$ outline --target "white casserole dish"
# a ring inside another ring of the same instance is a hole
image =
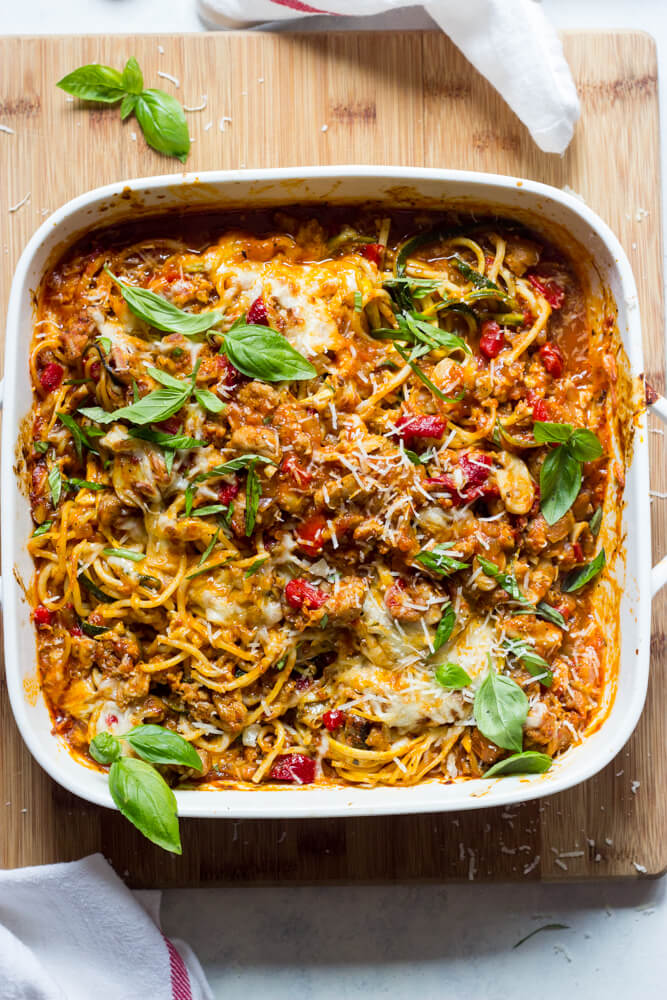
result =
[[[43,697],[29,697],[36,674],[35,638],[28,605],[16,576],[29,585],[34,569],[25,544],[33,528],[29,506],[14,472],[19,425],[32,406],[28,363],[33,307],[32,294],[52,260],[86,230],[126,219],[186,208],[282,205],[290,203],[376,202],[441,210],[444,204],[483,205],[547,231],[555,229],[569,236],[597,261],[588,277],[593,289],[607,288],[618,306],[618,327],[635,377],[643,372],[641,331],[635,282],[624,251],[610,229],[585,204],[559,189],[514,178],[456,171],[392,167],[348,166],[188,174],[146,178],[102,187],[70,201],[45,221],[29,242],[20,259],[11,290],[6,335],[4,415],[2,437],[2,598],[4,610],[4,645],[8,687],[14,714],[23,738],[37,761],[61,786],[90,801],[112,808],[106,775],[85,766],[71,756],[65,743],[51,733],[51,720]],[[621,653],[615,700],[602,725],[580,745],[572,748],[544,775],[468,781],[447,785],[435,781],[410,788],[295,788],[249,791],[177,791],[180,816],[278,818],[435,812],[498,806],[560,792],[592,776],[613,758],[629,738],[639,718],[647,690],[652,595],[667,581],[667,558],[651,571],[649,484],[646,415],[637,421],[632,464],[627,477],[623,530],[626,541],[626,562],[616,570],[625,576],[621,609]],[[665,399],[654,408],[666,419]]]

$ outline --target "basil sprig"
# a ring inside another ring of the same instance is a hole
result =
[[[543,773],[550,769],[553,762],[551,757],[546,754],[534,751],[523,751],[499,761],[486,771],[482,777],[487,778],[515,774]]]
[[[449,603],[444,606],[441,618],[436,629],[433,645],[436,652],[450,639],[456,622],[456,614],[452,605]]]
[[[170,450],[191,450],[200,447],[206,446],[207,441],[195,439],[183,434],[170,434],[149,428],[142,427],[140,428],[131,428],[129,432],[131,437],[147,441]]]
[[[454,397],[449,397],[439,389],[419,366],[415,360],[415,350],[409,354],[398,343],[394,345],[397,352],[406,364],[411,368],[413,372],[430,390],[438,399],[447,404],[453,404],[459,402],[463,399],[463,392]]]
[[[119,739],[108,732],[99,733],[90,744],[90,755],[100,764],[111,765],[109,773],[109,789],[118,810],[148,839],[169,852],[181,854],[181,845],[175,796],[154,764],[166,764],[180,766],[202,771],[203,765],[195,749],[180,735],[166,728],[154,725],[139,725]],[[120,740],[126,740],[141,759],[122,756]]]
[[[523,728],[528,712],[528,700],[522,689],[512,679],[498,673],[491,667],[489,672],[476,693],[474,704],[474,714],[477,727],[483,735],[497,746],[518,752],[522,752],[523,740]]]
[[[447,576],[462,569],[468,568],[469,564],[460,560],[454,556],[447,554],[449,549],[454,548],[454,542],[447,542],[436,545],[431,549],[423,549],[415,556],[415,560],[431,571],[443,576]]]
[[[542,513],[547,523],[554,524],[570,509],[580,491],[582,480],[582,463],[600,458],[603,454],[603,448],[596,435],[586,428],[574,429],[569,423],[535,422],[533,429],[534,440],[540,444],[552,443],[558,445],[546,457],[540,472],[541,506]]]
[[[236,323],[226,332],[221,350],[241,373],[251,378],[268,382],[309,380],[317,375],[317,370],[307,359],[292,347],[285,337],[273,330],[264,326],[249,324],[242,320]]]
[[[435,680],[443,687],[449,689],[460,689],[466,687],[471,683],[471,679],[467,672],[459,665],[453,662],[439,665],[435,671]]]
[[[409,344],[422,343],[432,350],[443,349],[449,354],[459,351],[470,354],[472,350],[462,338],[427,321],[417,312],[405,310],[396,314],[398,328],[378,328],[370,332],[374,338],[404,341]]]
[[[191,512],[197,485],[211,478],[220,478],[231,472],[252,468],[255,476],[254,469],[256,464],[260,462],[267,464],[275,464],[272,460],[255,453],[246,453],[197,475],[193,478],[186,488],[184,496],[184,515],[189,516]]]
[[[175,98],[160,89],[144,89],[143,75],[135,58],[131,56],[122,72],[100,64],[89,64],[78,68],[58,81],[57,86],[66,92],[82,100],[112,104],[120,103],[121,120],[125,120],[130,114],[134,113],[148,144],[159,152],[185,162],[190,149],[190,138],[183,108]]]
[[[606,564],[606,553],[602,547],[593,560],[586,565],[576,568],[567,574],[562,584],[562,588],[563,592],[570,593],[578,590],[590,582],[599,574]]]
[[[54,465],[49,469],[48,476],[48,482],[52,504],[55,509],[58,505],[62,494],[62,488],[63,484],[62,477],[59,466]]]
[[[503,650],[512,657],[518,659],[530,675],[538,680],[546,687],[551,687],[553,683],[553,675],[548,661],[538,654],[533,643],[527,640],[506,638],[503,643]]]
[[[160,331],[179,333],[185,336],[194,336],[202,334],[222,320],[223,312],[219,310],[197,313],[186,312],[164,298],[147,289],[135,286],[115,276],[106,265],[104,269],[118,287],[130,310],[139,318]]]
[[[568,628],[565,620],[559,611],[542,600],[535,605],[521,592],[514,574],[501,571],[496,565],[479,554],[477,559],[485,575],[495,580],[500,587],[515,601],[520,605],[520,609],[515,613],[521,614],[532,613],[538,617],[551,622],[564,629]]]

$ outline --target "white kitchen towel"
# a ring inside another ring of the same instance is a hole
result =
[[[0,1000],[214,1000],[198,961],[186,943],[165,939],[157,924],[161,893],[131,893],[99,853],[75,862],[0,872]]]
[[[580,110],[575,86],[558,37],[537,0],[432,0],[423,5],[425,10],[448,35],[478,71],[489,80],[528,129],[537,145],[545,152],[562,154],[570,142]],[[409,0],[315,0],[312,4],[297,0],[198,0],[201,15],[210,26],[224,28],[265,21],[277,21],[324,14],[354,16],[372,15],[411,5]]]

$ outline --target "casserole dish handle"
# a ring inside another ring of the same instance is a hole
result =
[[[662,560],[653,567],[651,573],[651,596],[655,596],[658,592],[667,582],[667,555]],[[650,406],[651,412],[660,418],[663,423],[667,424],[667,397],[659,396]]]

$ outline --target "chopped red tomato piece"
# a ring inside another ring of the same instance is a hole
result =
[[[297,784],[311,784],[315,779],[316,764],[315,760],[302,753],[293,753],[277,757],[269,774],[270,779],[281,781],[285,781]]]
[[[380,266],[385,248],[382,244],[371,243],[363,246],[362,245],[361,252],[364,257],[379,267]]]
[[[326,519],[320,514],[315,514],[306,520],[299,526],[297,540],[300,549],[306,554],[312,557],[316,557],[322,551],[324,543],[324,533],[326,529]]]
[[[562,353],[557,346],[551,343],[545,343],[539,352],[540,358],[548,374],[555,378],[560,378],[563,372],[564,364]]]
[[[565,297],[564,289],[553,279],[549,278],[540,277],[534,274],[527,275],[529,281],[538,292],[545,298],[552,308],[557,309],[561,308]]]
[[[314,587],[302,578],[296,578],[289,581],[285,588],[285,594],[287,601],[291,607],[298,610],[303,608],[310,609],[317,609],[327,602],[328,596],[326,593]]]
[[[221,360],[220,365],[221,372],[219,385],[224,389],[228,390],[232,390],[238,386],[245,378],[225,355],[220,355]]]
[[[504,345],[505,340],[504,335],[498,323],[493,320],[487,320],[482,323],[481,329],[480,348],[480,352],[489,360],[497,357]]]
[[[247,321],[249,324],[269,326],[269,324],[267,308],[263,298],[260,295],[252,304],[247,314]]]
[[[63,367],[55,362],[50,362],[39,372],[39,379],[42,386],[47,392],[54,391],[61,383],[64,373]]]
[[[229,505],[239,493],[239,485],[237,481],[230,483],[226,483],[221,486],[218,491],[218,495],[220,503],[229,506]]]
[[[438,416],[420,415],[422,416],[400,416],[396,422],[396,433],[407,445],[417,440],[427,438],[442,438],[447,428],[446,420]]]
[[[281,464],[281,470],[289,473],[299,486],[305,486],[312,480],[312,474],[302,467],[293,452],[284,458]]]
[[[55,613],[51,611],[44,606],[40,604],[34,610],[33,616],[35,624],[39,627],[43,627],[51,625]]]
[[[539,397],[532,391],[527,395],[527,404],[531,407],[533,420],[540,422],[548,422],[550,419],[550,412],[548,403],[544,399]]]
[[[322,715],[322,721],[326,729],[330,732],[334,732],[344,725],[346,718],[345,712],[339,709],[333,709],[326,712]]]
[[[442,489],[449,494],[455,506],[462,506],[482,498],[486,499],[498,496],[498,489],[495,483],[489,481],[489,477],[492,461],[488,455],[468,452],[459,459],[458,466],[463,475],[463,481],[460,488],[452,475],[445,473],[426,480],[427,487]]]
[[[584,561],[584,556],[583,551],[581,545],[577,542],[573,542],[573,550],[576,561],[580,563]]]

